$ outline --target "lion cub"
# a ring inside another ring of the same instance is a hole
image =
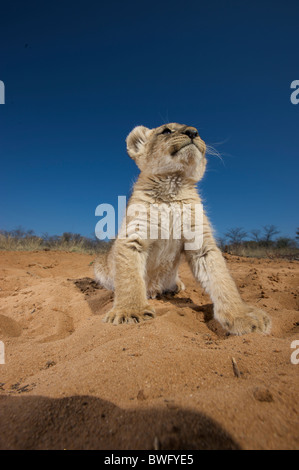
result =
[[[165,292],[177,292],[185,287],[178,277],[178,270],[181,259],[185,256],[195,278],[199,281],[210,296],[214,306],[214,316],[230,333],[239,335],[255,331],[269,333],[271,326],[270,318],[262,310],[244,303],[228,270],[224,259],[215,242],[210,224],[204,212],[201,219],[201,243],[194,247],[186,245],[186,236],[174,236],[174,216],[169,217],[169,226],[168,237],[151,237],[153,226],[149,227],[147,217],[141,217],[142,210],[149,217],[152,208],[159,205],[166,210],[171,207],[189,207],[191,211],[190,231],[196,226],[195,207],[201,206],[201,201],[196,189],[196,184],[203,176],[206,165],[206,145],[194,127],[172,123],[154,129],[138,126],[130,133],[126,140],[128,154],[136,163],[140,170],[140,174],[127,207],[127,216],[119,234],[109,253],[100,256],[95,263],[95,278],[105,288],[115,290],[114,306],[105,317],[104,321],[116,324],[138,322],[155,317],[155,311],[147,300]],[[153,228],[161,229],[161,219],[156,217]],[[141,211],[135,211],[136,207],[141,207]]]

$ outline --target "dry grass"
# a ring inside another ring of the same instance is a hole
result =
[[[107,242],[85,237],[78,234],[66,233],[60,236],[51,236],[45,235],[42,237],[37,236],[31,231],[25,231],[17,228],[16,230],[9,232],[0,231],[0,250],[13,251],[32,251],[49,250],[73,252],[79,253],[94,254],[109,250],[113,241]],[[267,246],[262,242],[245,241],[238,244],[220,244],[220,248],[226,253],[238,256],[260,258],[269,258],[274,259],[281,258],[293,260],[299,260],[299,249],[296,245],[296,241],[290,241],[288,246],[279,246],[278,241],[268,243]]]
[[[282,248],[272,247],[260,247],[262,246],[251,247],[239,245],[240,246],[230,246],[226,247],[225,252],[233,255],[245,257],[264,258],[277,259],[281,258],[282,259],[299,260],[299,249],[294,247],[286,247]]]
[[[39,251],[41,250],[48,251],[52,250],[92,254],[106,251],[111,247],[111,242],[106,242],[93,240],[83,237],[78,237],[67,239],[63,236],[59,237],[50,237],[47,239],[33,235],[31,236],[15,236],[9,233],[0,233],[0,250],[13,251]]]

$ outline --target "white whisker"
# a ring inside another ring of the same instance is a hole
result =
[[[224,167],[225,165],[223,158],[223,157],[219,151],[212,146],[206,144],[206,155],[209,156],[214,156],[218,158],[223,163]]]

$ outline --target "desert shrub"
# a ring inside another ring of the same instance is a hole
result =
[[[261,230],[252,230],[249,233],[252,239],[247,239],[248,235],[241,227],[234,228],[227,231],[224,238],[218,238],[218,246],[224,251],[233,255],[250,257],[269,258],[273,258],[278,257],[292,259],[299,259],[299,252],[297,240],[289,237],[282,236],[276,239],[273,238],[280,232],[275,225],[267,225]]]
[[[74,234],[66,232],[61,235],[53,235],[51,236],[46,233],[41,236],[41,237],[34,234],[33,230],[26,231],[20,227],[11,231],[0,231],[0,250],[24,251],[45,250],[55,250],[76,252],[93,253],[106,251],[111,247],[111,242],[100,241],[95,238],[91,238],[85,237],[79,234]]]

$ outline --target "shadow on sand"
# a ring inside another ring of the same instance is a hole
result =
[[[239,449],[238,445],[227,432],[222,429],[218,424],[203,414],[179,408],[169,409],[150,408],[124,410],[109,402],[90,396],[75,396],[58,399],[36,396],[19,397],[13,396],[0,396],[0,449],[24,450],[37,449],[92,449],[115,450],[172,450]]]

